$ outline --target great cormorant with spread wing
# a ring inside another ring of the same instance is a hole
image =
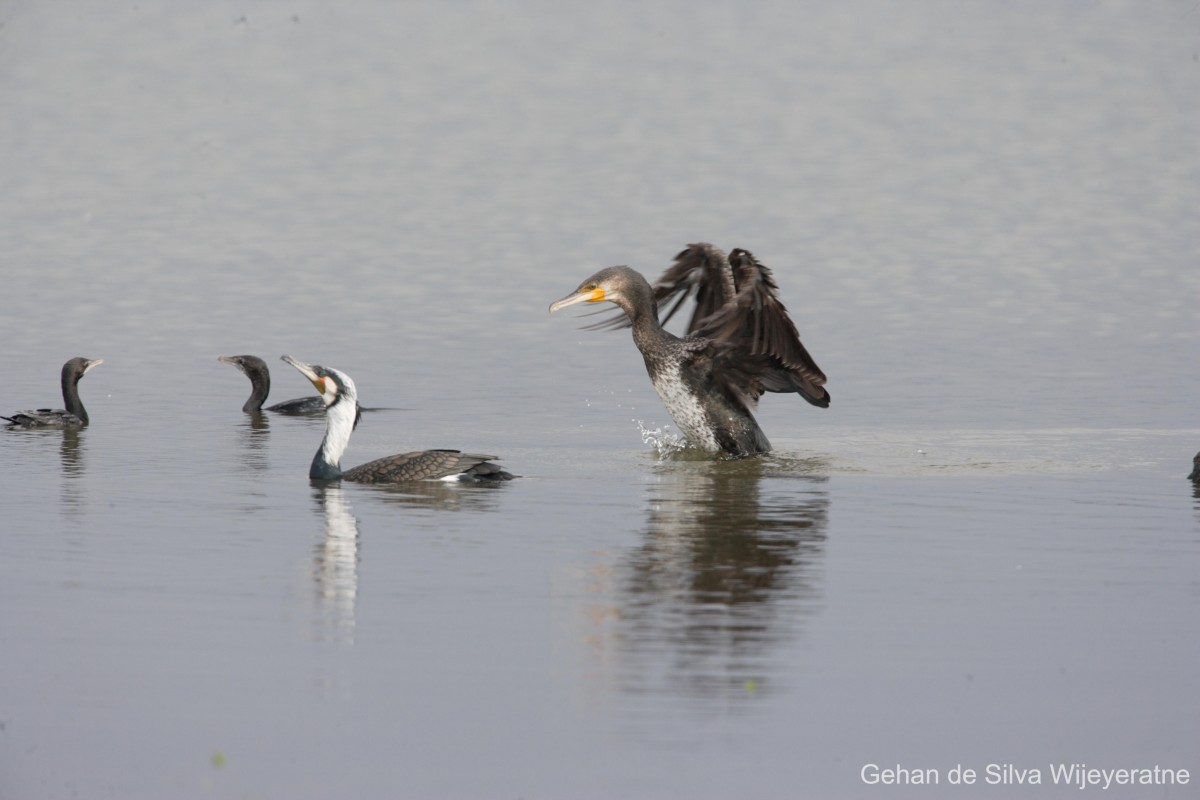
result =
[[[797,393],[810,404],[823,408],[831,403],[824,375],[800,340],[798,333],[778,295],[778,288],[771,271],[746,250],[737,248],[728,255],[708,243],[690,244],[652,287],[639,272],[625,266],[608,267],[587,278],[574,292],[550,305],[550,312],[579,303],[615,302],[625,313],[590,328],[632,327],[633,340],[642,354],[652,383],[677,426],[692,446],[741,456],[768,452],[772,447],[751,413],[763,392]],[[677,337],[662,327],[690,296],[697,302],[685,336]],[[659,309],[667,309],[660,323]]]

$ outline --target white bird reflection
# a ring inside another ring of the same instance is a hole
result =
[[[314,487],[314,498],[323,511],[325,534],[314,550],[313,571],[317,609],[314,617],[318,637],[353,645],[356,625],[356,602],[358,587],[359,533],[358,520],[354,517],[340,485]]]

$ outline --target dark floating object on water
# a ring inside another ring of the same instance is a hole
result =
[[[625,312],[595,325],[590,329],[632,327],[633,340],[642,354],[652,382],[674,421],[691,445],[738,455],[765,453],[772,447],[751,413],[763,392],[797,393],[812,405],[827,408],[831,398],[823,386],[827,379],[805,348],[780,299],[771,271],[746,250],[736,248],[728,255],[708,243],[690,244],[652,288],[640,273],[623,265],[604,269],[584,281],[574,292],[549,306],[550,312],[579,303],[613,302]],[[685,337],[676,337],[662,327],[691,295],[697,303]],[[658,312],[670,305],[662,322]]]
[[[78,392],[78,382],[92,368],[104,363],[104,359],[89,359],[75,356],[64,364],[61,373],[61,385],[65,409],[40,409],[19,411],[10,417],[0,416],[9,422],[9,427],[33,428],[42,427],[76,428],[88,426],[89,418]]]
[[[253,414],[262,411],[270,390],[271,380],[268,366],[263,359],[252,355],[239,355],[235,356],[218,356],[218,360],[235,366],[248,377],[252,385],[252,392],[242,408],[244,412]],[[325,412],[325,402],[317,395],[289,400],[269,406],[264,410],[286,414],[307,414]]]
[[[1197,453],[1193,460],[1194,469],[1187,478],[1195,482],[1200,483],[1200,453]]]
[[[393,483],[432,479],[454,479],[478,482],[511,480],[513,475],[492,462],[496,456],[441,449],[405,453],[384,457],[342,472],[340,461],[358,420],[356,386],[351,378],[340,370],[307,364],[284,354],[282,360],[292,365],[313,383],[326,406],[327,427],[325,437],[311,464],[309,478],[315,480],[344,480],[367,483]]]

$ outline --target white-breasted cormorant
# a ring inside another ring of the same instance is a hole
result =
[[[416,480],[453,478],[470,481],[486,481],[509,480],[514,476],[492,462],[496,456],[441,449],[409,452],[380,458],[345,471],[340,468],[340,461],[358,420],[356,386],[351,378],[339,370],[305,363],[285,354],[281,359],[293,366],[312,382],[326,406],[326,434],[310,466],[309,478],[315,480],[344,480],[367,483],[398,483]]]
[[[242,408],[245,413],[255,414],[264,410],[274,412],[288,414],[303,414],[324,412],[325,404],[321,397],[315,396],[296,398],[272,405],[264,409],[263,405],[269,394],[271,383],[269,368],[263,359],[252,355],[238,355],[236,356],[218,356],[218,360],[235,366],[248,377],[252,385],[252,391]]]
[[[709,244],[690,244],[652,287],[637,271],[623,265],[604,269],[584,281],[574,292],[550,305],[550,312],[579,303],[613,302],[625,313],[590,328],[632,327],[633,340],[642,354],[652,382],[672,418],[692,446],[739,455],[769,452],[770,444],[751,413],[763,392],[797,393],[812,405],[825,408],[831,399],[824,387],[826,377],[806,350],[778,295],[778,289],[770,270],[741,248],[728,254]],[[668,321],[690,295],[697,303],[685,336],[679,338],[663,328],[658,309],[667,307],[676,296],[663,321]]]
[[[0,416],[0,419],[8,420],[9,427],[62,427],[67,428],[88,426],[89,418],[78,392],[78,382],[90,369],[103,363],[104,359],[89,359],[76,356],[65,363],[61,371],[61,386],[65,409],[37,409],[20,411],[9,417]]]

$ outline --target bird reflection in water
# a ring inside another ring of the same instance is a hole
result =
[[[242,442],[244,453],[238,463],[251,471],[256,472],[266,470],[270,465],[269,460],[270,424],[269,417],[261,412],[252,412],[245,415],[244,419],[239,421],[238,428],[242,434]]]
[[[63,478],[62,487],[62,507],[68,516],[76,516],[82,514],[86,506],[85,483],[82,479],[85,473],[85,448],[82,443],[83,430],[75,426],[58,430],[46,430],[49,435],[61,434],[60,457]]]
[[[1197,502],[1197,511],[1200,511],[1200,451],[1193,457],[1193,467],[1192,471],[1188,476],[1188,480],[1192,482],[1193,496]]]
[[[49,451],[47,439],[57,439],[62,479],[60,484],[61,494],[61,507],[66,518],[80,519],[84,514],[87,506],[86,456],[87,450],[86,442],[87,428],[78,426],[62,427],[41,426],[37,427],[19,427],[14,426],[4,428],[4,436],[9,437],[27,437],[25,441],[40,451]]]
[[[77,428],[67,428],[62,430],[62,435],[60,449],[60,454],[62,469],[64,476],[72,478],[79,478],[83,473],[84,467],[81,449],[81,430]]]
[[[386,502],[415,509],[422,509],[434,511],[493,511],[498,507],[499,495],[505,483],[466,483],[429,480],[425,481],[412,481],[401,484],[369,484],[373,496]]]
[[[774,656],[782,643],[798,635],[806,619],[818,610],[820,595],[818,571],[823,554],[829,502],[818,465],[789,458],[713,461],[672,461],[654,465],[658,480],[650,485],[643,543],[620,558],[614,578],[617,601],[615,626],[621,690],[638,694],[681,694],[713,703],[766,694],[785,676]]]
[[[315,617],[318,639],[330,639],[347,644],[354,644],[358,584],[359,536],[358,523],[340,485],[313,486],[314,499],[323,513],[325,534],[314,549],[313,572],[317,610]]]

